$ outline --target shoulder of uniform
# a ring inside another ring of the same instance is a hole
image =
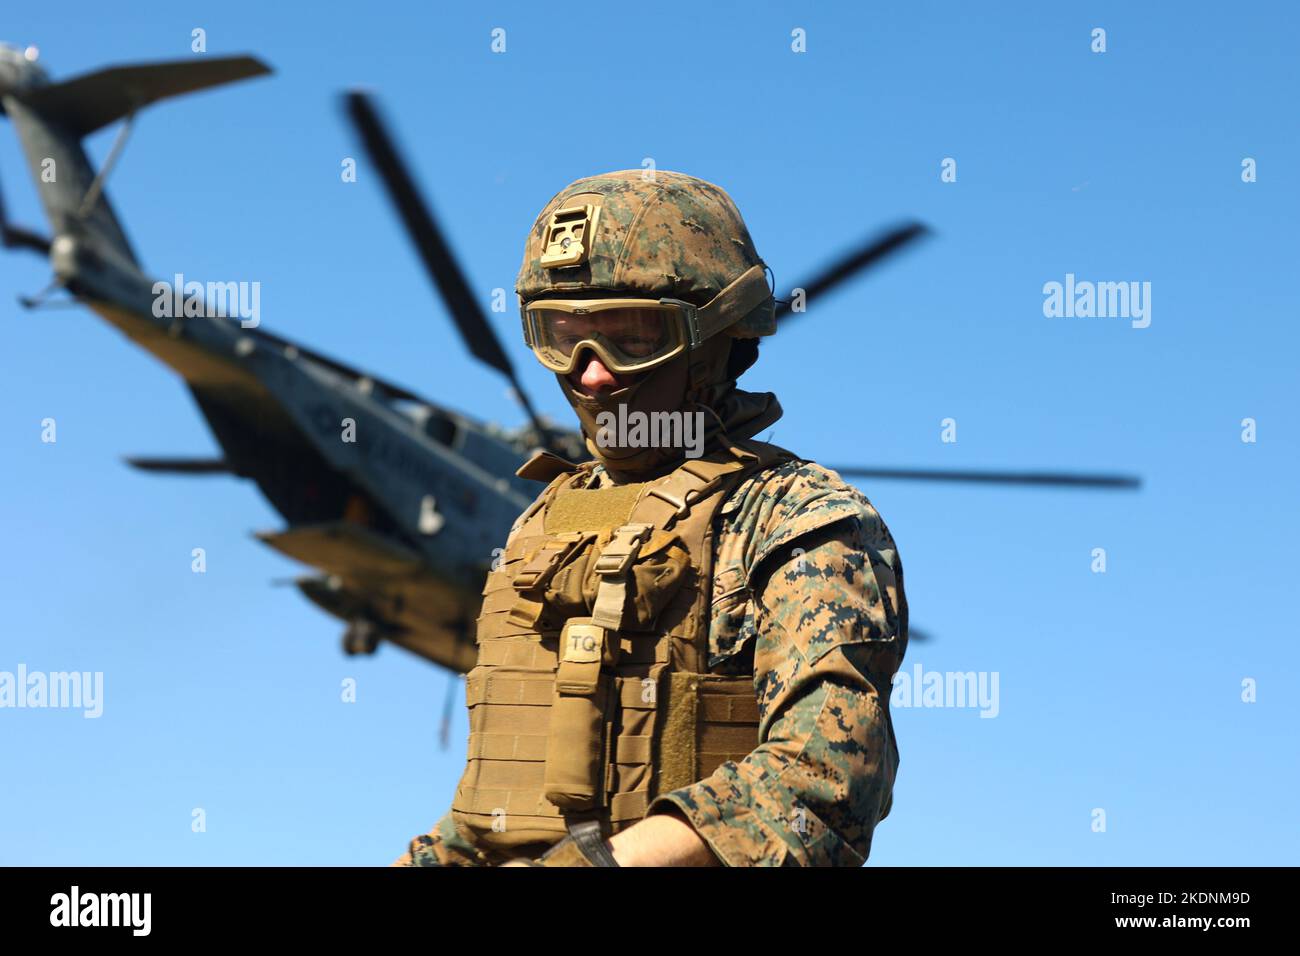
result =
[[[794,458],[762,469],[747,477],[736,489],[722,507],[723,533],[744,538],[753,564],[757,564],[763,557],[809,533],[847,519],[857,519],[860,538],[866,546],[889,543],[889,535],[878,513],[865,495],[834,472],[806,459]]]

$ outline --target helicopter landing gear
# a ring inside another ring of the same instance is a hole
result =
[[[351,620],[342,638],[343,651],[348,655],[371,654],[375,653],[381,638],[380,627],[374,622],[364,618],[358,618]]]

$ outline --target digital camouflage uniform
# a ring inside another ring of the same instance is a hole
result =
[[[685,818],[723,864],[732,866],[861,865],[869,854],[874,825],[890,811],[898,754],[888,708],[890,687],[907,645],[907,611],[901,563],[889,531],[866,497],[834,473],[768,445],[768,452],[710,505],[712,569],[693,597],[700,644],[707,628],[707,669],[684,672],[714,675],[745,701],[751,674],[757,725],[735,756],[692,783],[647,791],[644,815],[674,811]],[[758,354],[736,363],[737,340],[769,335],[777,328],[762,262],[731,198],[717,186],[676,173],[633,170],[581,179],[553,197],[531,230],[517,286],[527,341],[542,359],[527,303],[562,298],[612,294],[652,301],[662,296],[692,304],[690,348],[607,397],[633,409],[710,409],[709,449],[749,439],[780,417],[775,396],[739,391],[734,380]],[[613,405],[573,390],[561,368],[551,367],[580,420],[594,461],[577,466],[588,488],[615,486],[679,463],[656,449],[611,449],[593,441],[593,416]],[[486,847],[452,812],[412,843],[397,865],[497,865],[511,857],[499,847]],[[531,735],[534,748],[539,730],[515,726],[506,732]],[[484,595],[503,593],[490,579]]]

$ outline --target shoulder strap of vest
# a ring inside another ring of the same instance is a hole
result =
[[[539,450],[531,457],[516,471],[516,475],[526,479],[544,482],[549,482],[562,474],[570,473],[579,469],[579,465],[547,450]]]
[[[770,467],[774,462],[794,458],[793,454],[773,445],[741,439],[698,459],[687,459],[663,481],[652,486],[634,510],[632,518],[666,529],[687,516],[697,504],[724,490],[729,491],[751,473]],[[707,506],[711,516],[727,495],[721,495]]]
[[[783,447],[750,438],[733,441],[733,444],[755,455],[759,460],[756,471],[789,461],[798,460],[799,456]]]

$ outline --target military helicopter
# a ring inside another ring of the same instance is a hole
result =
[[[33,50],[0,45],[0,110],[16,129],[50,225],[50,237],[8,222],[0,196],[0,239],[6,247],[48,255],[54,280],[39,296],[19,300],[32,309],[61,289],[176,371],[184,380],[222,450],[221,458],[127,457],[129,465],[148,472],[191,476],[222,474],[251,479],[286,522],[285,529],[256,535],[262,542],[316,570],[293,581],[306,597],[347,624],[342,642],[347,653],[370,653],[387,640],[454,672],[466,673],[475,663],[474,627],[483,580],[515,517],[534,499],[539,486],[514,473],[539,447],[576,461],[588,455],[579,433],[540,418],[371,101],[361,92],[346,96],[346,111],[471,355],[507,377],[530,423],[512,431],[473,418],[234,317],[211,288],[176,290],[145,276],[103,189],[141,108],[163,99],[272,72],[255,57],[201,58],[110,67],[52,84]],[[1129,476],[890,469],[849,466],[836,468],[843,476],[1134,489],[1140,481]],[[801,286],[805,302],[817,299],[926,234],[926,226],[908,222],[851,250]],[[101,169],[92,169],[82,138],[120,119],[124,123]],[[777,307],[783,324],[800,314],[786,302]],[[175,297],[179,308],[158,310],[160,294]]]

